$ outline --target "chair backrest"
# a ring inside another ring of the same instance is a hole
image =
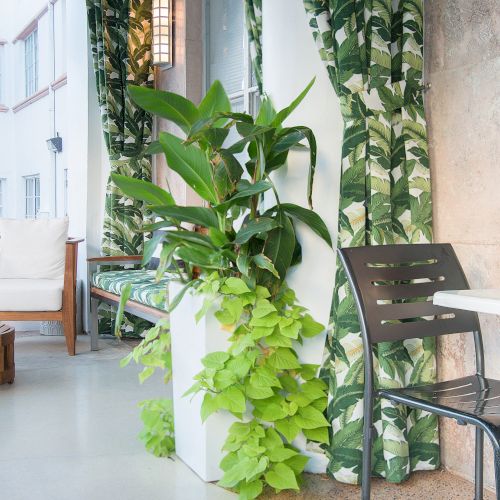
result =
[[[68,233],[68,218],[52,219],[10,219],[0,218],[0,279],[55,279],[62,280],[64,276],[66,257],[66,244]]]
[[[359,316],[363,331],[364,340],[372,344],[385,341],[392,341],[465,332],[479,332],[479,323],[476,313],[433,305],[432,299],[435,292],[445,290],[461,290],[469,288],[465,275],[454,251],[450,244],[403,244],[359,247],[339,249],[340,258],[345,268],[357,305]]]

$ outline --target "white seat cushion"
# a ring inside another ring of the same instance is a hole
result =
[[[58,311],[62,309],[63,280],[45,279],[0,279],[0,311]]]
[[[40,219],[36,220],[24,219],[0,219],[0,279],[62,279],[64,275],[67,233],[68,234],[68,218],[54,219]]]

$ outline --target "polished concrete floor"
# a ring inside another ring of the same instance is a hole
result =
[[[16,379],[14,384],[0,386],[0,500],[216,500],[237,499],[236,495],[211,484],[205,484],[178,459],[158,459],[147,453],[137,437],[141,426],[136,405],[141,400],[166,395],[166,390],[159,376],[139,386],[136,367],[119,368],[118,361],[131,349],[126,343],[103,342],[101,351],[90,353],[86,337],[79,338],[76,358],[66,356],[63,338],[57,337],[42,337],[38,335],[18,334],[16,341]],[[381,481],[375,481],[373,498],[394,499],[419,498],[431,500],[472,499],[472,484],[442,471],[414,474],[411,480],[402,485],[390,485]],[[302,493],[280,493],[278,499],[359,499],[359,488],[334,482],[321,475],[306,477]],[[273,498],[272,492],[266,492],[264,498]]]

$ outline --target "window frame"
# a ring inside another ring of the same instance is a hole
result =
[[[243,35],[242,39],[243,49],[243,85],[241,90],[228,94],[231,104],[243,98],[243,107],[245,112],[251,115],[255,116],[258,111],[260,100],[258,84],[252,85],[252,72],[253,72],[249,40],[246,26],[244,4],[244,0],[238,0],[241,2],[243,11]],[[209,70],[210,42],[210,15],[209,2],[215,0],[205,0],[204,5],[204,42],[205,46],[204,55],[204,77],[205,91],[209,88],[212,83]]]
[[[23,177],[25,185],[24,184],[25,206],[25,219],[36,219],[38,214],[40,210],[40,174],[34,174]],[[31,192],[29,194],[28,187],[32,184],[31,188]]]
[[[24,38],[24,68],[25,90],[25,97],[28,98],[35,94],[38,90],[38,25]]]

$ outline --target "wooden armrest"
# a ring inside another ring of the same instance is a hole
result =
[[[110,264],[114,263],[119,264],[124,264],[134,262],[138,262],[142,261],[143,257],[142,255],[133,255],[129,256],[110,256],[98,257],[88,258],[87,261],[89,263],[97,263]]]

